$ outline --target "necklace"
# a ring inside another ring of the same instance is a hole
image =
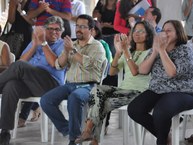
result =
[[[139,57],[142,53],[144,51],[135,51],[132,55],[133,61],[136,62],[139,58]]]

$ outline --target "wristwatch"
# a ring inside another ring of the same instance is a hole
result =
[[[47,45],[48,44],[47,41],[45,41],[40,45],[43,47]]]
[[[72,50],[70,52],[71,55],[75,55],[77,53],[77,49],[76,48],[72,48]]]
[[[26,15],[26,11],[22,10],[20,14],[22,16]]]

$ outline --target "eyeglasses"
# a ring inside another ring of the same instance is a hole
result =
[[[59,28],[57,28],[47,27],[46,29],[50,31],[54,31],[59,32],[62,30]]]
[[[146,31],[142,29],[138,30],[133,30],[133,34],[134,33],[142,34],[147,32]]]
[[[78,28],[79,29],[88,29],[90,27],[83,25],[75,25],[76,29]]]

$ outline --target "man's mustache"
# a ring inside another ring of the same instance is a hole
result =
[[[75,33],[78,34],[78,33],[83,34],[82,32],[78,31]]]

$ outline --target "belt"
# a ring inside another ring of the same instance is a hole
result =
[[[67,80],[67,83],[71,83],[82,84],[99,84],[99,82],[92,81],[90,82],[68,82]]]

